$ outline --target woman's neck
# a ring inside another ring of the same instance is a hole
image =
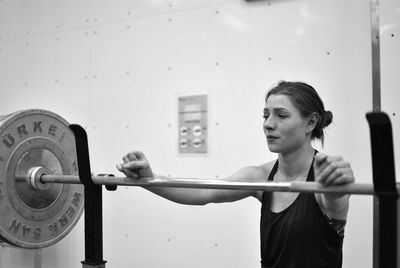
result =
[[[279,153],[278,157],[279,163],[278,172],[284,177],[281,179],[290,180],[294,180],[303,177],[307,174],[313,159],[314,154],[315,150],[310,144],[306,144],[296,150],[289,153]]]

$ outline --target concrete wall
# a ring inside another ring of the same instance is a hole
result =
[[[154,172],[171,176],[224,178],[243,166],[260,164],[275,159],[275,155],[268,152],[262,129],[262,114],[264,95],[273,84],[280,80],[302,80],[313,85],[325,101],[326,108],[334,113],[334,124],[328,129],[324,152],[341,155],[352,164],[358,182],[372,183],[371,159],[368,127],[364,114],[372,109],[370,18],[370,2],[357,0],[302,0],[262,1],[222,0],[48,1],[0,0],[0,115],[28,108],[42,108],[58,113],[70,122],[82,124],[88,132],[92,169],[95,173],[117,173],[115,167],[122,155],[131,150],[143,150],[150,159]],[[250,198],[237,203],[194,207],[173,204],[138,188],[120,187],[117,192],[105,192],[104,197],[104,254],[108,267],[220,267],[259,267],[259,202]],[[397,104],[400,63],[400,5],[398,1],[388,0],[381,3],[382,107],[393,121],[396,155],[399,155],[399,108]],[[209,146],[207,155],[178,155],[178,95],[207,93],[209,101]],[[352,196],[344,247],[344,268],[372,267],[372,197]],[[41,250],[42,267],[80,267],[84,258],[82,218],[74,230],[58,244]],[[0,251],[0,267],[33,267],[36,254],[25,250],[6,247]]]

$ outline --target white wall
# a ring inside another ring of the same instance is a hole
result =
[[[370,26],[370,2],[357,0],[294,0],[245,2],[241,0],[224,0],[46,1],[0,0],[0,115],[28,108],[43,108],[58,113],[72,123],[79,123],[88,130],[92,168],[95,173],[117,173],[114,166],[126,152],[135,149],[143,150],[151,161],[154,171],[164,175],[209,178],[223,178],[243,166],[260,164],[275,158],[267,149],[262,130],[262,113],[264,93],[280,79],[305,81],[315,86],[334,116],[334,124],[329,128],[324,150],[331,154],[340,154],[352,164],[358,182],[372,183],[369,133],[364,114],[372,108]],[[259,240],[258,225],[260,204],[255,200],[247,199],[237,203],[196,207],[173,204],[138,188],[120,187],[116,192],[104,192],[104,257],[108,262],[107,267],[259,267]],[[393,0],[381,2],[382,109],[388,112],[393,122],[396,152],[399,156],[399,109],[397,105],[400,63],[400,2]],[[205,156],[177,155],[177,95],[201,92],[209,94],[209,153]],[[372,267],[372,197],[352,196],[344,247],[344,268]],[[83,219],[59,244],[42,250],[42,267],[80,267],[83,259]],[[22,250],[5,248],[1,251],[0,267],[33,267],[33,257]]]

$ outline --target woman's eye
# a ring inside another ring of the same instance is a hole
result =
[[[269,115],[265,115],[265,113],[262,117],[264,118],[262,119],[266,119],[264,120],[268,119]]]
[[[278,117],[283,119],[284,118],[285,118],[289,117],[285,114],[278,114]]]

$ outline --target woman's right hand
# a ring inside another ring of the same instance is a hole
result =
[[[123,163],[117,164],[117,169],[122,172],[128,177],[136,178],[153,177],[154,175],[152,171],[149,163],[147,159],[143,153],[139,151],[133,151],[124,156],[123,157]]]

